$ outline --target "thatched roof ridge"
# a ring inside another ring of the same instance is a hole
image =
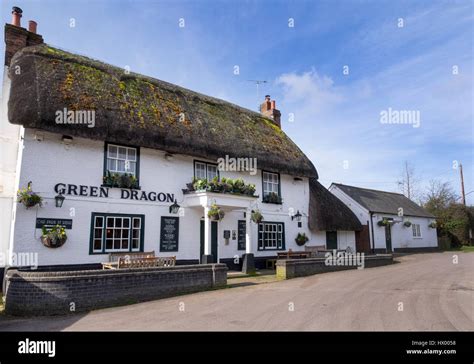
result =
[[[310,188],[309,222],[310,230],[329,231],[358,231],[362,229],[362,225],[354,213],[340,200],[314,178],[310,178],[309,182]]]
[[[127,74],[123,69],[42,44],[24,48],[15,54],[10,67],[11,89],[8,107],[10,122],[28,127],[75,136],[152,148],[214,160],[223,156],[257,158],[257,167],[297,176],[317,177],[316,169],[311,162],[289,137],[269,119],[258,113],[219,99],[211,97],[156,79],[134,73]],[[56,111],[65,109],[72,110],[95,110],[95,128],[85,125],[55,123]],[[16,74],[17,65],[22,72]]]

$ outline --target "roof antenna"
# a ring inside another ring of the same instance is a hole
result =
[[[260,84],[263,84],[268,82],[265,80],[247,80],[247,81],[255,83],[257,88],[257,100],[260,100],[259,97],[259,88]],[[257,107],[257,110],[260,111],[260,101]]]

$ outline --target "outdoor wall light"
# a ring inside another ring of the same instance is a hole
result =
[[[177,214],[179,212],[180,206],[179,204],[178,206],[176,199],[173,204],[169,207],[169,212],[173,214]]]
[[[293,220],[297,220],[295,221],[300,222],[302,217],[302,215],[299,211],[299,209],[296,214],[295,214],[290,218]]]
[[[61,190],[58,195],[55,196],[55,204],[57,208],[61,208],[65,199],[66,198],[62,195]]]

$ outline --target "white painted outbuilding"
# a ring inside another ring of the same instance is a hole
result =
[[[371,251],[383,252],[437,249],[438,245],[437,234],[434,224],[436,221],[434,216],[402,194],[356,187],[333,183],[328,189],[351,209],[365,228],[364,232],[368,232],[367,236]],[[384,220],[388,223],[383,224]]]

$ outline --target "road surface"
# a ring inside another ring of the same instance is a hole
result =
[[[397,259],[399,263],[388,266],[322,274],[290,280],[211,291],[125,306],[99,310],[90,313],[59,317],[21,319],[5,317],[0,318],[0,330],[23,330],[46,331],[71,330],[75,331],[90,330],[222,330],[226,331],[253,330],[322,330],[326,331],[367,330],[395,331],[400,330],[474,330],[473,315],[473,305],[474,253],[447,252],[407,255]],[[453,254],[458,254],[458,264],[453,263]]]

